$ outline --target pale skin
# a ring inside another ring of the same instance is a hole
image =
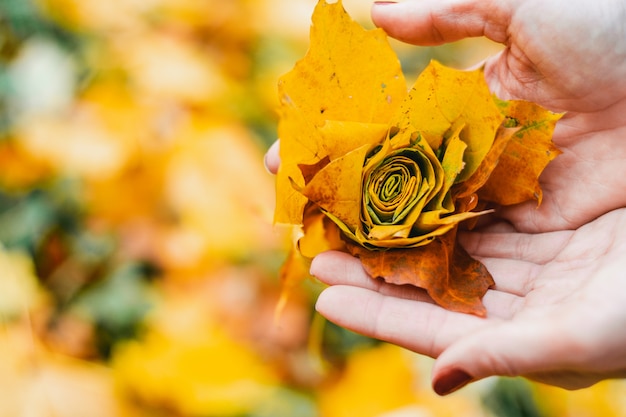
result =
[[[503,99],[526,99],[567,114],[557,125],[553,140],[564,153],[551,162],[540,178],[545,199],[539,209],[533,202],[497,210],[499,222],[485,229],[459,236],[469,253],[482,261],[493,275],[497,285],[483,297],[489,315],[485,319],[447,311],[435,305],[421,289],[387,285],[366,276],[357,259],[343,253],[329,252],[319,255],[313,262],[310,272],[331,286],[321,293],[315,308],[328,319],[353,330],[437,358],[433,370],[433,387],[440,394],[447,394],[472,381],[493,375],[522,376],[570,389],[585,387],[605,378],[626,377],[626,232],[626,90],[626,3],[620,0],[575,1],[503,0],[409,0],[399,3],[375,3],[372,10],[373,21],[391,36],[416,45],[435,45],[475,36],[485,36],[506,46],[503,52],[485,61],[485,76],[493,92]],[[275,172],[279,163],[276,143],[265,156],[269,170]]]

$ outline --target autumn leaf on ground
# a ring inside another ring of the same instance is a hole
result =
[[[139,414],[133,413],[118,393],[113,373],[105,365],[77,359],[50,351],[38,338],[28,320],[23,321],[3,322],[0,334],[0,389],[2,401],[0,401],[0,416],[35,416],[76,417],[80,416],[103,417],[139,417]]]
[[[443,398],[432,392],[427,372],[421,373],[420,362],[425,359],[394,345],[382,343],[374,347],[357,349],[349,355],[341,372],[320,388],[319,397],[320,414],[326,417],[426,417],[434,416],[441,417],[471,417],[484,416],[484,411],[472,401],[475,392],[467,396],[461,395]]]
[[[151,405],[167,404],[172,414],[183,416],[212,416],[231,417],[251,414],[276,389],[278,378],[271,364],[264,361],[262,355],[246,343],[234,337],[215,314],[205,294],[184,293],[174,295],[170,294],[146,321],[143,337],[117,345],[112,362],[112,368],[118,382],[120,390],[140,404]]]
[[[301,226],[303,234],[300,254],[309,259],[327,248],[346,250],[359,257],[370,276],[395,284],[409,284],[424,288],[437,303],[447,309],[484,316],[486,311],[480,300],[493,282],[488,270],[456,243],[456,232],[460,224],[491,212],[489,204],[511,204],[542,197],[538,179],[543,168],[559,153],[551,142],[552,131],[559,117],[532,103],[500,101],[490,93],[481,70],[461,71],[446,67],[434,61],[420,74],[412,88],[407,91],[397,58],[380,29],[365,30],[349,18],[340,1],[331,4],[320,0],[313,14],[310,49],[305,57],[279,80],[281,164],[277,177],[277,199],[275,222]],[[336,236],[338,231],[345,244],[324,244],[325,236]],[[291,265],[283,269],[283,278],[294,276]]]

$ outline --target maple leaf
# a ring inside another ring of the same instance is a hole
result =
[[[501,204],[508,205],[519,203],[531,199],[536,199],[539,205],[542,199],[542,191],[538,181],[539,176],[548,163],[562,152],[551,142],[551,136],[557,121],[561,118],[563,114],[554,114],[533,103],[525,101],[496,101],[508,119],[508,124],[517,129],[508,143],[491,176],[479,193],[481,198]]]
[[[187,293],[184,297],[169,295],[150,320],[146,322],[146,331],[141,339],[129,341],[118,345],[112,361],[112,368],[121,389],[142,403],[165,403],[179,415],[186,416],[208,415],[217,416],[236,416],[249,414],[258,407],[261,401],[268,396],[276,385],[278,378],[273,368],[262,360],[261,356],[247,344],[233,338],[207,305],[206,298]]]
[[[302,256],[313,257],[325,248],[343,249],[359,257],[369,275],[396,284],[411,284],[425,289],[438,304],[448,309],[484,316],[486,312],[480,300],[494,281],[487,269],[463,250],[455,241],[459,224],[490,212],[488,203],[511,204],[542,197],[538,179],[543,168],[559,153],[551,142],[551,134],[559,117],[532,103],[502,101],[490,94],[482,70],[462,71],[448,68],[434,61],[420,74],[412,88],[407,91],[397,58],[380,30],[365,30],[349,18],[340,1],[332,4],[320,0],[314,10],[310,50],[279,82],[280,111],[281,163],[277,177],[277,200],[275,222],[303,226]],[[324,236],[334,236],[332,229],[338,229],[345,242],[344,248],[323,242]],[[320,223],[319,216],[324,216],[332,222]]]
[[[427,289],[429,294],[434,301],[451,310],[485,316],[487,312],[481,302],[482,296],[494,283],[485,266],[471,257],[461,246],[455,244],[456,232],[456,227],[449,232],[436,238],[428,244],[417,248],[399,249],[380,252],[371,251],[357,245],[348,245],[349,252],[360,258],[367,273],[374,278],[382,278],[388,282],[401,285],[408,283]]]

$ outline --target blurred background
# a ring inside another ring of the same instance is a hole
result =
[[[280,296],[279,270],[290,246],[289,235],[273,227],[274,178],[263,169],[263,154],[276,137],[277,79],[307,52],[310,16],[317,0],[0,0],[0,417],[145,417],[403,417],[460,416],[547,417],[626,416],[625,382],[608,381],[573,393],[513,378],[490,378],[442,399],[430,389],[431,359],[340,329],[314,313],[313,304],[322,286],[311,279],[295,289],[278,317],[274,312]],[[432,57],[457,68],[470,65],[498,50],[499,46],[477,39],[436,48],[418,48],[394,43],[410,83]],[[372,27],[369,17],[370,0],[344,0],[346,10],[366,27]]]

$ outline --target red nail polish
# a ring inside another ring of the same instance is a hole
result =
[[[463,370],[453,368],[443,373],[434,381],[433,386],[434,391],[439,395],[443,396],[451,393],[461,388],[469,383],[473,378]]]

